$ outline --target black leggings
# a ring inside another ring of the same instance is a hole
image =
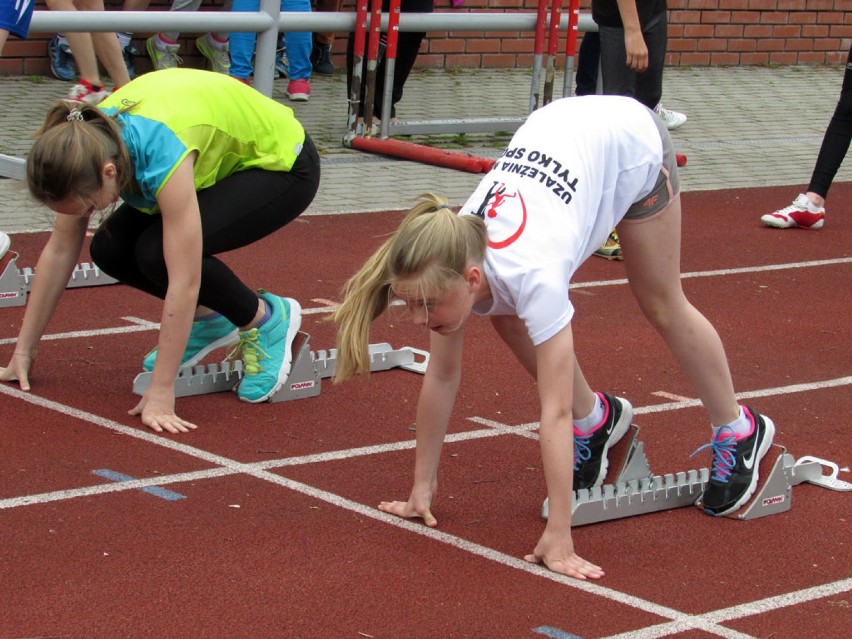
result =
[[[833,115],[825,132],[823,141],[816,162],[808,190],[826,198],[831,184],[847,153],[852,139],[852,46],[850,46],[840,97]]]
[[[667,24],[666,13],[664,12],[650,20],[649,24],[642,25],[642,34],[648,50],[648,68],[642,73],[638,73],[629,68],[626,63],[625,33],[623,28],[599,26],[600,48],[600,62],[602,78],[602,93],[608,95],[620,95],[633,97],[650,109],[654,109],[661,99],[663,76],[667,46]]]
[[[198,303],[220,313],[237,326],[246,326],[253,320],[258,308],[258,293],[248,287],[215,255],[249,245],[281,228],[305,211],[315,196],[320,181],[320,163],[318,154],[311,140],[306,135],[305,144],[290,172],[283,172],[252,169],[232,174],[211,187],[197,192],[203,240],[200,289]],[[99,268],[121,282],[164,300],[168,284],[168,275],[164,258],[162,216],[144,213],[124,203],[105,220],[92,239],[90,250],[92,259]]]

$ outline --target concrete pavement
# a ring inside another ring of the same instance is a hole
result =
[[[689,115],[688,123],[672,133],[677,150],[688,155],[688,165],[681,171],[683,191],[749,187],[791,185],[789,201],[766,202],[766,211],[742,211],[752,217],[789,204],[810,177],[824,131],[839,96],[843,67],[769,67],[669,69],[666,74],[663,104]],[[406,209],[418,194],[429,190],[447,196],[453,204],[461,204],[482,177],[478,175],[362,153],[342,147],[347,115],[345,75],[339,73],[331,77],[315,76],[312,81],[312,96],[308,103],[290,103],[285,96],[286,80],[276,80],[273,97],[292,107],[321,150],[323,175],[319,193],[306,214],[315,215]],[[527,111],[530,89],[529,70],[415,70],[408,82],[397,113],[402,120],[486,117],[522,117]],[[32,143],[32,136],[52,102],[64,96],[69,84],[45,77],[0,77],[0,153],[24,158]],[[49,229],[53,214],[30,201],[20,182],[0,178],[0,229],[8,233]],[[505,133],[415,137],[412,139],[495,159],[509,138]],[[835,180],[852,182],[852,161],[848,159]],[[842,203],[829,201],[829,213]],[[558,76],[555,85],[560,90],[563,82]]]

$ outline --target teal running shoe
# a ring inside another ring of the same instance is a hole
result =
[[[254,403],[266,402],[283,385],[290,373],[293,355],[292,346],[301,324],[301,307],[295,299],[283,298],[261,290],[260,296],[267,304],[271,312],[269,319],[260,327],[240,332],[240,341],[237,347],[243,366],[243,377],[238,389],[239,400]]]
[[[218,348],[226,346],[237,341],[239,332],[238,328],[222,315],[218,315],[213,318],[193,321],[188,341],[181,363],[181,367],[192,366],[198,363],[211,352]],[[153,370],[157,354],[157,346],[145,356],[143,363],[144,370],[149,371]]]

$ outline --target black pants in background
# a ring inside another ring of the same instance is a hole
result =
[[[402,99],[404,85],[415,63],[425,32],[405,32],[399,31],[398,36],[397,56],[395,61],[392,93],[391,118],[396,117],[395,105]],[[380,118],[383,104],[385,75],[384,44],[386,40],[386,34],[382,32],[378,64],[376,74],[375,95],[373,113],[375,117]],[[401,0],[400,13],[432,13],[434,9],[434,0]],[[350,32],[346,52],[347,74],[347,96],[351,95],[354,49],[354,33]],[[364,99],[366,91],[366,43],[365,45],[365,59],[362,71],[362,85],[358,113],[359,117],[363,116]],[[383,0],[382,7],[383,14],[389,12],[389,0]]]
[[[850,46],[840,97],[833,115],[826,130],[811,179],[808,190],[826,198],[831,184],[847,153],[852,139],[852,46]]]

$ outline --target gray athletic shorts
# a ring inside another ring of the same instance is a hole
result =
[[[679,192],[679,178],[676,157],[672,141],[664,122],[649,109],[660,134],[663,145],[663,164],[658,178],[652,191],[640,201],[634,203],[628,210],[623,219],[634,221],[644,220],[660,213]]]

